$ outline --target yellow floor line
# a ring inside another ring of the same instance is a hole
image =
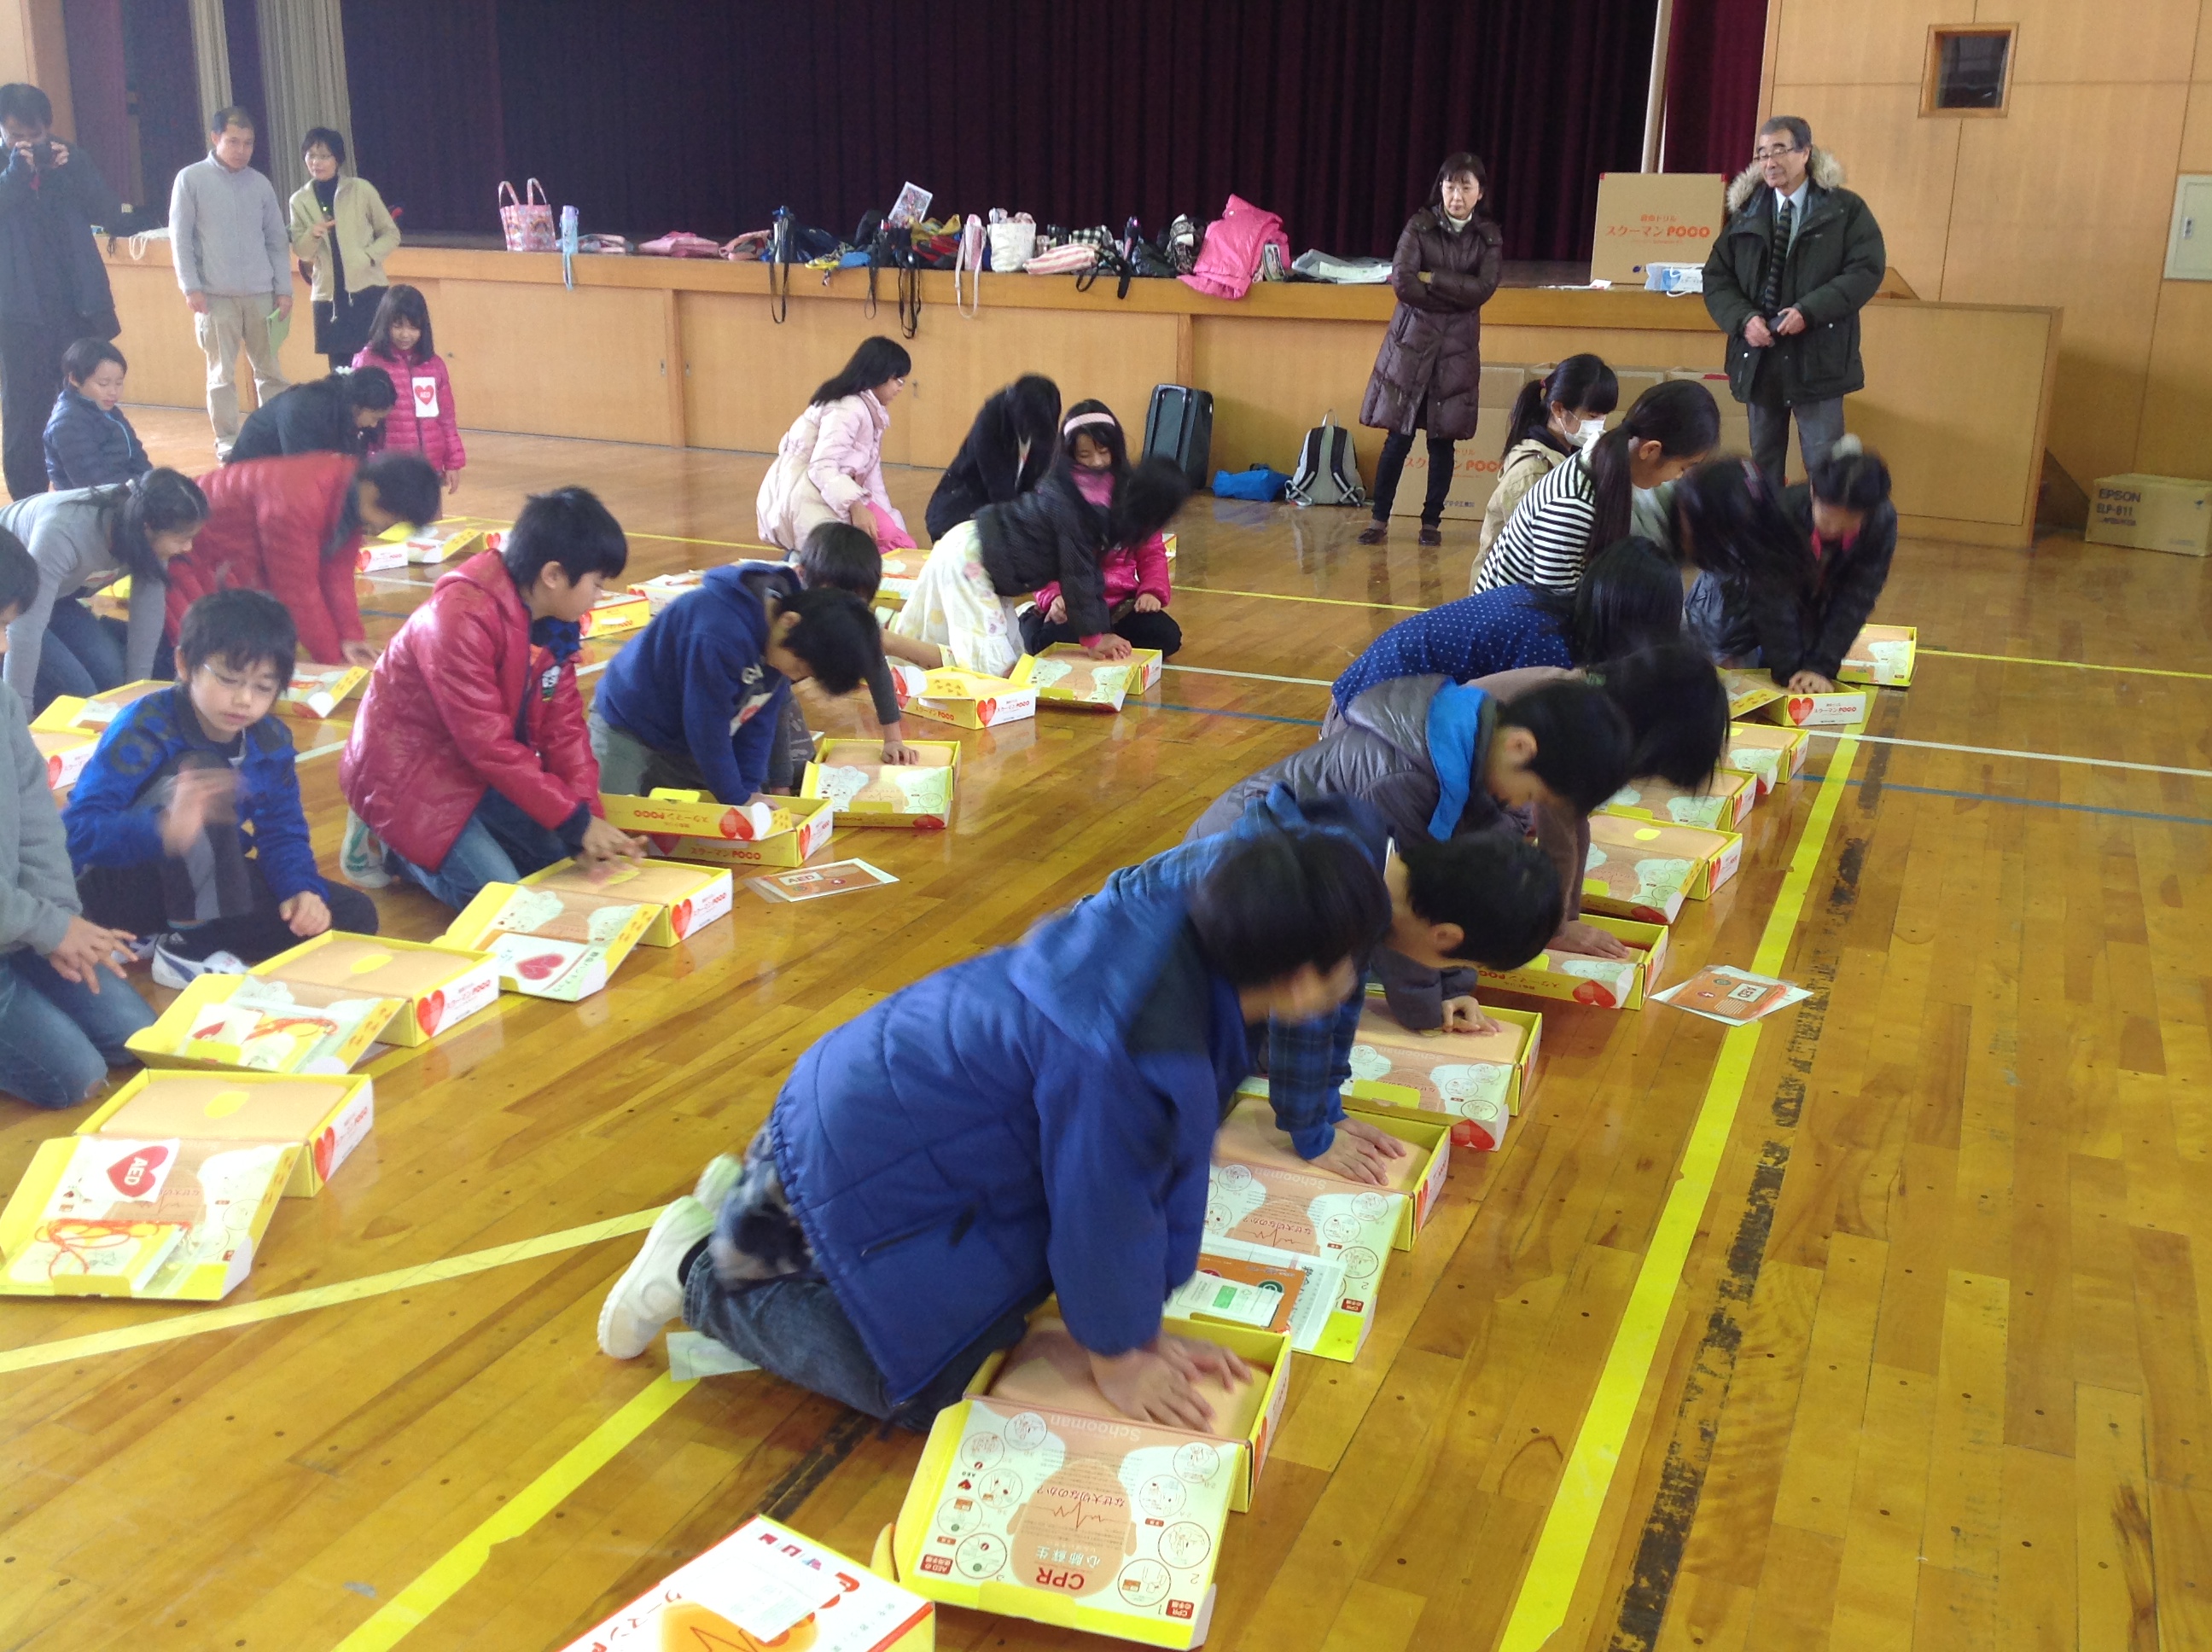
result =
[[[223,1308],[216,1308],[127,1327],[0,1351],[0,1376],[258,1323],[456,1278],[644,1230],[650,1226],[663,1207],[658,1207],[395,1271]]]
[[[1424,606],[1376,603],[1365,601],[1236,590],[1177,584],[1175,588],[1177,593],[1195,592],[1341,606],[1412,613],[1431,611]]]
[[[1638,1272],[1633,1288],[1506,1625],[1499,1652],[1534,1652],[1563,1627],[1637,1408],[1657,1357],[1662,1333],[1737,1114],[1764,1023],[1754,1023],[1729,1029],[1686,1144],[1675,1181]],[[1834,754],[1750,966],[1753,973],[1777,975],[1784,962],[1857,753],[1857,743],[1846,738]]]
[[[415,1630],[481,1571],[495,1546],[525,1534],[677,1403],[693,1384],[676,1382],[665,1371],[431,1565],[339,1643],[334,1652],[386,1652]]]
[[[1917,651],[1922,655],[2132,675],[2144,675],[2212,682],[2212,673],[2134,665],[2101,664],[2029,657],[2007,656],[1922,647]]]

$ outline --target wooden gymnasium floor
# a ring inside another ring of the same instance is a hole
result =
[[[1741,1035],[1671,1011],[1548,1012],[1541,1083],[1503,1153],[1455,1162],[1443,1212],[1414,1253],[1392,1259],[1376,1335],[1356,1366],[1303,1362],[1255,1511],[1231,1521],[1212,1643],[1225,1652],[1355,1649],[1560,1648],[2212,1647],[2212,1277],[2192,1248],[2212,1235],[2212,692],[2203,564],[2048,538],[2032,555],[1916,543],[1902,553],[1880,616],[1921,628],[1918,684],[1879,695],[1865,742],[1821,741],[1805,778],[1755,812],[1741,875],[1679,923],[1676,962],[1759,960],[1815,990],[1805,1005]],[[918,1445],[757,1374],[671,1385],[659,1349],[629,1365],[594,1351],[594,1313],[654,1209],[756,1128],[793,1056],[817,1035],[926,971],[996,943],[1178,835],[1225,784],[1311,738],[1328,677],[1401,610],[1463,592],[1473,532],[1455,526],[1442,554],[1355,547],[1356,517],[1202,500],[1182,523],[1176,606],[1190,643],[1154,701],[1105,721],[1060,715],[967,737],[961,822],[947,836],[841,831],[835,851],[879,861],[901,884],[826,906],[771,908],[749,897],[688,949],[638,953],[607,993],[574,1008],[522,1000],[379,1078],[376,1131],[323,1197],[283,1204],[252,1280],[219,1310],[9,1303],[0,1313],[0,1647],[532,1649],[558,1644],[759,1509],[862,1557],[900,1502]],[[750,536],[757,457],[477,435],[459,509],[505,516],[527,489],[575,480],[599,489],[631,531],[639,574],[722,558]],[[960,1649],[1059,1645],[1068,1636],[946,1612],[939,1643]],[[0,1185],[76,1116],[0,1115]],[[207,433],[197,413],[143,416],[157,458],[200,466]],[[326,860],[342,818],[331,760],[310,755],[304,786]],[[374,635],[389,634],[428,581],[392,577],[364,588]],[[391,932],[427,938],[443,919],[422,896],[380,898]],[[902,472],[894,494],[917,517],[933,477]],[[816,726],[858,726],[854,709],[815,702]]]

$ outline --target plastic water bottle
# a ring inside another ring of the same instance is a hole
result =
[[[560,246],[562,256],[564,286],[571,290],[574,288],[572,259],[577,252],[579,235],[579,210],[573,205],[563,205],[560,216]]]

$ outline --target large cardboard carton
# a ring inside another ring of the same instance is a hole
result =
[[[950,826],[955,805],[961,748],[957,742],[910,741],[906,744],[919,758],[915,764],[902,766],[883,763],[880,744],[874,740],[823,738],[814,761],[808,764],[799,795],[803,799],[826,799],[848,826],[940,830]]]
[[[933,1652],[935,1619],[933,1604],[864,1566],[764,1516],[754,1516],[726,1539],[680,1567],[643,1594],[568,1644],[563,1652],[742,1652],[772,1647],[781,1652]]]
[[[1614,172],[1600,174],[1591,276],[1620,284],[1643,285],[1650,263],[1705,263],[1725,221],[1726,177],[1720,174]]]
[[[2212,482],[2130,473],[2099,479],[2091,486],[2090,516],[2084,538],[2092,543],[2170,552],[2203,557],[2212,546]]]
[[[1441,515],[1446,520],[1479,523],[1496,488],[1502,468],[1507,420],[1505,409],[1482,409],[1474,436],[1456,444],[1454,473]],[[1425,442],[1418,439],[1408,454],[1391,511],[1392,517],[1419,517],[1424,509],[1429,479],[1429,462]]]
[[[150,1026],[131,1036],[126,1045],[148,1066],[272,1073],[343,1074],[354,1069],[408,1006],[404,999],[339,987],[289,983],[257,975],[209,973],[191,981]]]
[[[658,859],[641,865],[623,865],[599,878],[568,859],[524,878],[525,886],[545,888],[559,893],[588,895],[651,904],[658,914],[639,939],[641,945],[672,948],[731,912],[733,890],[730,872]]]
[[[504,990],[571,1003],[604,990],[615,970],[664,912],[658,906],[607,895],[496,883],[486,885],[451,924],[441,944],[495,957]]]
[[[407,1006],[404,1013],[393,1017],[379,1036],[386,1043],[416,1048],[495,1005],[499,994],[499,963],[489,954],[434,944],[328,931],[252,969],[252,975],[306,987],[334,987],[362,994],[399,998]]]
[[[185,1301],[217,1301],[244,1280],[302,1149],[294,1143],[77,1135],[42,1143],[0,1217],[0,1295],[56,1297],[94,1296]]]
[[[1608,1009],[1640,1009],[1649,989],[1656,987],[1668,939],[1666,926],[1587,912],[1583,920],[1613,934],[1628,948],[1631,957],[1622,961],[1546,951],[1528,963],[1509,972],[1480,968],[1477,975],[1486,989],[1506,991]],[[1496,1013],[1486,1003],[1486,1011]]]
[[[146,1072],[132,1078],[79,1127],[77,1134],[139,1139],[179,1137],[210,1141],[296,1143],[302,1149],[282,1191],[289,1197],[316,1195],[369,1133],[374,1124],[374,1086],[368,1078]]]
[[[744,815],[699,792],[657,790],[645,799],[603,793],[601,802],[610,825],[646,837],[650,853],[657,857],[714,866],[787,869],[800,865],[830,841],[836,813],[826,799],[784,799],[777,811],[789,821],[757,839],[738,835],[750,826]]]

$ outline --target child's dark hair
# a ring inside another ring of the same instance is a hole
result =
[[[291,682],[298,646],[295,623],[283,603],[267,592],[250,588],[234,587],[220,590],[197,599],[186,610],[179,629],[178,646],[185,677],[211,661],[219,661],[236,671],[245,672],[265,662],[274,665],[281,687]]]
[[[777,598],[780,614],[798,614],[800,622],[781,640],[781,645],[808,662],[820,687],[835,696],[848,694],[864,681],[882,653],[881,628],[866,603],[850,591],[817,586]]]
[[[1206,964],[1239,987],[1283,981],[1308,965],[1325,972],[1372,949],[1390,926],[1390,899],[1382,878],[1364,848],[1351,837],[1335,831],[1272,831],[1226,851],[1191,891],[1186,909]]]
[[[152,533],[197,530],[206,519],[210,510],[206,496],[196,482],[172,468],[159,467],[125,483],[102,488],[94,494],[113,556],[134,577],[166,584],[166,573],[148,538]]]
[[[1890,500],[1891,479],[1887,466],[1878,453],[1865,448],[1857,437],[1846,435],[1838,440],[1820,464],[1808,468],[1812,495],[1824,503],[1855,512],[1870,512]]]
[[[303,156],[319,145],[327,149],[333,161],[343,166],[348,160],[347,144],[342,134],[330,127],[318,126],[308,129],[301,139],[301,152]]]
[[[1085,399],[1070,407],[1060,424],[1060,439],[1072,458],[1073,443],[1079,437],[1086,438],[1105,449],[1110,458],[1109,471],[1118,481],[1130,471],[1125,430],[1106,404],[1096,399]]]
[[[374,353],[420,363],[428,361],[436,351],[426,301],[419,289],[412,285],[395,282],[388,286],[373,317],[367,347]],[[421,334],[411,353],[400,351],[391,341],[390,331],[393,321],[402,319],[411,322]]]
[[[842,372],[821,384],[811,399],[811,405],[820,405],[874,389],[895,379],[902,379],[911,371],[911,359],[907,350],[894,340],[875,335],[863,341]]]
[[[0,621],[10,621],[29,608],[38,596],[40,579],[37,564],[20,539],[12,532],[0,527]]]
[[[331,375],[324,382],[333,383],[348,407],[363,410],[386,411],[396,404],[396,391],[389,374],[380,368],[371,367],[355,369],[346,374]]]
[[[361,530],[360,491],[363,484],[374,487],[380,507],[408,526],[419,526],[435,521],[442,507],[441,483],[438,474],[419,453],[385,452],[374,454],[362,464],[342,509],[336,532],[324,554],[334,555],[349,544]]]
[[[1559,622],[1575,665],[1586,665],[1679,639],[1684,597],[1678,565],[1655,542],[1632,537],[1609,547],[1591,558],[1574,591],[1534,587],[1534,604]]]
[[[1698,458],[1711,451],[1719,438],[1719,413],[1711,392],[1696,380],[1664,381],[1643,392],[1620,425],[1602,435],[1589,451],[1589,464],[1595,489],[1595,507],[1589,545],[1607,546],[1627,535],[1633,500],[1630,447],[1656,440],[1663,456],[1672,459]]]
[[[1636,652],[1592,670],[1588,676],[1615,704],[1629,725],[1632,742],[1627,779],[1657,776],[1684,788],[1698,789],[1709,784],[1727,739],[1729,700],[1724,685],[1704,652],[1689,644],[1678,642]]]
[[[1423,923],[1455,925],[1464,938],[1451,957],[1497,969],[1516,969],[1536,956],[1559,929],[1565,900],[1558,868],[1534,841],[1502,832],[1484,832],[1438,842],[1425,841],[1398,847],[1407,874],[1408,905]]]
[[[1109,547],[1135,547],[1166,528],[1192,494],[1191,483],[1179,465],[1163,456],[1145,459],[1119,478],[1109,510],[1107,543]]]
[[[129,365],[121,352],[109,341],[91,337],[75,340],[64,353],[62,365],[66,380],[72,385],[82,385],[102,364],[112,362],[127,374]]]
[[[1697,466],[1680,479],[1674,491],[1677,548],[1681,560],[1725,579],[1758,585],[1778,580],[1788,583],[1800,579],[1811,561],[1803,533],[1783,508],[1776,489],[1753,460],[1726,458]]]
[[[519,591],[530,591],[548,563],[560,563],[572,584],[596,572],[610,580],[621,574],[627,563],[627,540],[617,519],[593,493],[581,487],[572,486],[529,496],[501,547],[502,562]]]
[[[807,533],[795,560],[806,586],[848,592],[866,603],[872,603],[880,588],[883,558],[873,540],[862,530],[843,522],[830,520],[817,525]]]
[[[1536,750],[1526,766],[1550,791],[1584,816],[1593,811],[1625,785],[1632,774],[1632,732],[1621,711],[1605,691],[1589,683],[1566,680],[1549,683],[1498,706],[1497,729],[1519,726],[1535,737]]]
[[[1030,441],[1033,449],[1042,448],[1048,453],[1058,446],[1062,394],[1054,380],[1040,374],[1024,374],[1007,388],[1008,406],[1018,440]]]
[[[1612,414],[1618,404],[1618,379],[1613,369],[1598,355],[1585,353],[1567,356],[1547,374],[1523,386],[1511,409],[1504,451],[1509,452],[1522,441],[1534,438],[1565,454],[1572,450],[1550,427],[1551,408],[1555,404],[1574,412],[1601,416]]]

